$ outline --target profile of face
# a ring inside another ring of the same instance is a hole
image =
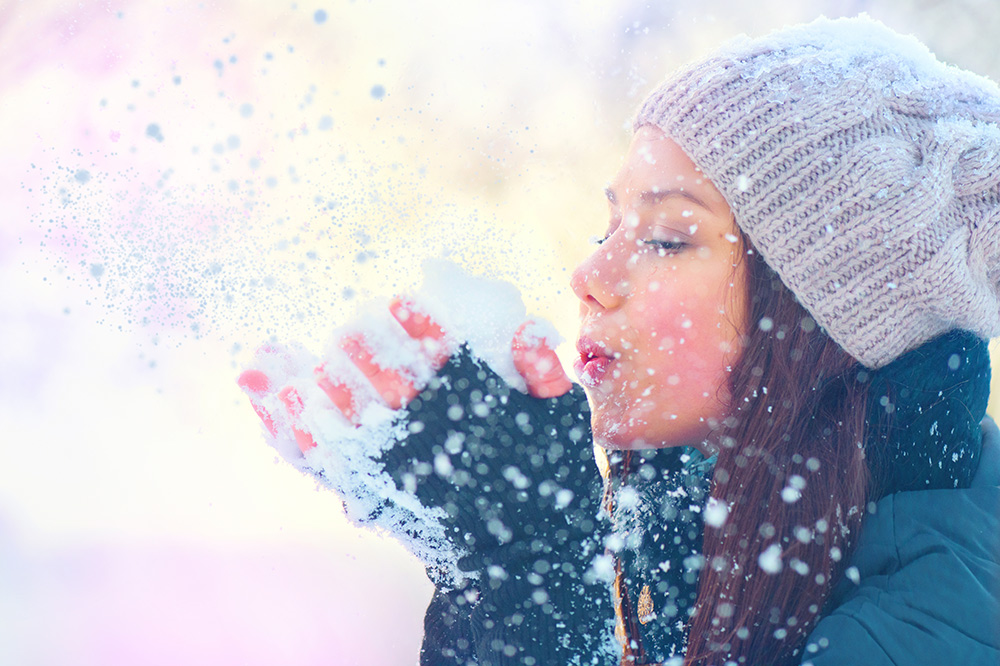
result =
[[[576,369],[588,393],[595,441],[608,448],[641,448],[689,445],[701,448],[728,408],[727,371],[740,352],[741,332],[746,330],[747,308],[743,251],[728,203],[675,142],[657,128],[645,125],[636,132],[621,168],[606,191],[610,212],[610,223],[596,251],[574,271],[570,284],[581,302],[581,328]]]

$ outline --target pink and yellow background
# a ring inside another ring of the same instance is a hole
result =
[[[255,347],[267,339],[298,340],[318,351],[330,330],[369,298],[404,292],[418,282],[421,259],[445,255],[477,272],[522,284],[529,311],[550,318],[571,338],[576,308],[566,278],[605,223],[601,191],[628,142],[627,118],[646,92],[672,68],[740,32],[756,33],[818,16],[867,12],[926,41],[942,58],[998,79],[1000,55],[991,45],[1000,28],[1000,6],[991,0],[943,2],[900,0],[782,2],[484,1],[199,2],[3,0],[0,14],[0,663],[17,665],[200,664],[412,664],[417,661],[423,609],[432,591],[419,564],[391,541],[348,525],[336,498],[276,459],[264,442],[261,426],[233,380]]]

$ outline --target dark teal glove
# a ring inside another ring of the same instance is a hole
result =
[[[614,610],[607,582],[594,575],[591,564],[605,551],[599,530],[601,480],[594,462],[586,398],[578,387],[558,398],[537,399],[510,388],[499,376],[462,349],[388,427],[391,437],[381,447],[322,447],[326,453],[307,456],[306,462],[324,471],[318,473],[340,492],[350,516],[362,523],[373,523],[390,531],[424,561],[438,589],[424,624],[435,634],[425,636],[422,664],[555,664],[609,664],[621,657],[613,635]],[[356,451],[368,451],[361,461]]]

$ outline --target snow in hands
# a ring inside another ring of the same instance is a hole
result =
[[[565,394],[571,386],[553,350],[559,338],[546,322],[526,321],[526,312],[516,288],[508,284],[470,276],[448,262],[427,262],[423,287],[413,296],[366,306],[354,321],[336,329],[320,358],[297,345],[264,344],[238,381],[264,424],[268,441],[285,460],[334,489],[343,500],[348,516],[357,523],[376,526],[393,534],[426,564],[449,572],[447,579],[462,580],[456,561],[461,554],[447,540],[441,520],[444,509],[421,502],[413,492],[414,477],[394,481],[385,466],[384,453],[424,428],[421,421],[402,422],[402,410],[430,384],[449,358],[464,346],[509,385],[536,397],[549,398]],[[439,476],[453,472],[447,451],[439,451],[431,466]],[[572,496],[571,491],[559,489],[558,498]],[[493,522],[496,532],[503,533],[498,522]]]

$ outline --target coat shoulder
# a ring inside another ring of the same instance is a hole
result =
[[[809,639],[802,663],[817,666],[851,663],[880,664],[1000,664],[1000,487],[979,483],[968,489],[904,492],[884,497],[866,519],[844,580],[835,588],[828,613],[817,625]]]

